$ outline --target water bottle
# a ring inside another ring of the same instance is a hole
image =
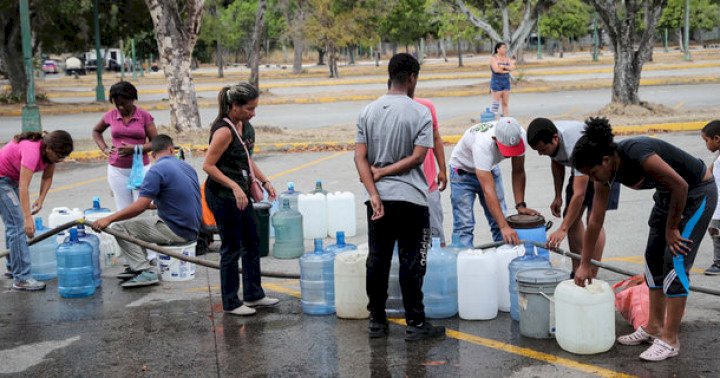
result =
[[[322,181],[319,179],[316,180],[315,189],[311,192],[314,194],[318,193],[320,194],[327,195],[328,192],[323,189],[322,185]]]
[[[304,253],[304,244],[303,235],[302,216],[298,211],[291,208],[289,199],[285,197],[282,201],[283,205],[281,209],[272,216],[272,223],[275,229],[275,239],[272,252],[274,257],[280,259],[292,259],[301,257]]]
[[[84,214],[86,218],[90,215],[95,214],[99,214],[103,215],[101,216],[96,219],[92,219],[92,221],[96,220],[109,214],[113,212],[110,209],[101,207],[100,201],[100,197],[98,196],[94,196],[93,199],[93,205],[92,207],[85,210],[84,209]]]
[[[445,248],[447,251],[457,255],[463,250],[470,248],[472,248],[472,246],[468,245],[463,245],[462,240],[461,242],[460,234],[454,233],[452,235],[451,244]]]
[[[494,114],[488,106],[485,111],[481,113],[480,120],[481,123],[491,122],[495,121],[495,112]]]
[[[56,252],[57,257],[58,285],[58,290],[61,297],[66,298],[74,298],[85,297],[93,295],[96,287],[93,277],[93,262],[92,260],[93,248],[89,243],[78,240],[78,230],[74,228],[69,231],[69,237],[67,241],[59,245]]]
[[[31,259],[31,274],[34,279],[42,281],[51,280],[57,277],[57,260],[55,252],[57,248],[57,242],[53,236],[29,246],[29,250]],[[49,228],[43,227],[42,217],[35,217],[35,223],[36,235],[38,236],[50,230]]]
[[[390,318],[402,318],[405,313],[401,289],[399,281],[399,255],[397,242],[394,247],[389,278],[388,289],[388,298],[386,302],[386,315]]]
[[[440,238],[432,238],[432,247],[427,255],[427,265],[425,277],[422,288],[425,308],[425,313],[427,317],[437,319],[453,317],[458,311],[458,289],[457,266],[457,256],[441,248]]]
[[[93,234],[86,233],[84,225],[80,224],[81,225],[76,226],[77,230],[77,234],[78,240],[89,243],[92,247],[93,277],[96,287],[100,287],[102,283],[101,275],[100,256],[100,241],[99,237]],[[66,238],[65,241],[67,242],[70,238]]]
[[[525,255],[517,257],[510,262],[509,267],[510,276],[509,277],[510,305],[511,318],[516,321],[520,322],[520,315],[517,282],[516,278],[519,271],[528,269],[541,268],[551,268],[550,261],[537,254],[536,248],[531,249],[533,250],[525,251]]]
[[[304,313],[311,315],[325,315],[335,313],[334,263],[334,258],[333,254],[324,251],[322,245],[322,239],[316,238],[314,241],[314,251],[305,255],[299,259],[301,276],[300,282],[301,290],[301,306]]]
[[[294,182],[290,181],[287,185],[288,189],[280,194],[279,200],[281,204],[285,198],[290,201],[290,207],[298,212],[298,196],[303,192],[296,191]]]
[[[357,245],[346,243],[345,240],[345,235],[344,231],[337,231],[336,236],[336,243],[328,246],[326,249],[327,252],[335,254],[348,251],[353,251],[357,249]]]

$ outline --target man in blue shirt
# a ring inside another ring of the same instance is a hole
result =
[[[139,198],[129,206],[120,211],[98,220],[91,225],[94,230],[101,231],[113,222],[124,221],[115,224],[113,228],[144,241],[164,245],[183,244],[195,241],[200,227],[201,213],[200,191],[197,173],[189,164],[174,157],[174,143],[169,136],[161,134],[153,138],[151,155],[156,161],[146,174],[140,189]],[[127,288],[153,285],[159,283],[157,274],[147,259],[147,251],[138,245],[116,238],[130,266],[116,277],[127,281],[120,285]],[[153,203],[158,210],[156,215],[138,218],[145,210],[152,207]]]

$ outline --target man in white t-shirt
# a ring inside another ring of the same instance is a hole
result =
[[[510,227],[505,219],[504,204],[498,199],[504,196],[501,192],[502,187],[496,189],[496,180],[491,171],[505,158],[512,158],[512,179],[513,193],[518,214],[537,215],[537,211],[527,208],[524,198],[526,179],[524,168],[525,132],[514,118],[506,117],[494,122],[477,124],[468,129],[453,150],[450,161],[451,175],[451,200],[453,211],[453,233],[459,234],[462,245],[473,246],[473,234],[475,222],[473,208],[476,195],[486,212],[490,214],[489,221],[494,240],[515,244],[519,244],[519,238],[516,232]]]

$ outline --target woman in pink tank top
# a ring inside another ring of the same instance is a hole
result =
[[[127,185],[132,165],[134,146],[141,145],[143,149],[143,160],[146,172],[149,167],[149,161],[147,153],[151,148],[151,141],[158,133],[152,116],[134,103],[138,99],[137,90],[130,82],[121,81],[110,87],[110,101],[115,105],[115,109],[108,111],[96,125],[92,131],[93,138],[98,147],[108,158],[108,182],[112,190],[116,205],[116,210],[120,210],[131,204],[138,196],[138,191],[129,189]],[[103,134],[110,127],[111,141],[111,147],[106,144]]]

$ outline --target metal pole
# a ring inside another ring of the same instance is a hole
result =
[[[104,61],[100,54],[100,43],[99,20],[98,0],[94,0],[93,11],[94,28],[95,38],[96,64],[97,85],[96,88],[96,101],[101,102],[105,102],[105,89],[103,85],[102,78],[102,70],[104,65]]]
[[[664,51],[666,54],[669,50],[668,47],[668,29],[666,28],[664,28]]]
[[[538,10],[537,21],[536,29],[537,39],[537,59],[542,59],[541,35],[539,26],[540,18],[540,13]]]
[[[684,42],[685,50],[684,59],[687,61],[691,60],[689,48],[689,44],[690,14],[690,5],[689,0],[685,0],[685,14],[684,37]]]
[[[593,24],[593,51],[592,60],[594,61],[598,61],[598,52],[599,42],[598,37],[597,18],[598,16],[596,12],[594,15]]]
[[[134,38],[131,38],[131,48],[132,60],[131,65],[132,75],[132,79],[135,80],[137,79],[137,75],[135,67],[136,57],[135,43]]]
[[[27,85],[26,92],[26,103],[22,110],[22,131],[34,131],[38,132],[42,130],[41,124],[39,107],[35,103],[34,71],[32,58],[31,35],[29,12],[29,5],[28,0],[20,0],[20,12],[21,30],[23,59],[24,61]]]
[[[121,39],[119,42],[120,52],[120,56],[119,58],[120,62],[121,76],[121,81],[125,81],[125,64],[124,45],[124,41]]]

